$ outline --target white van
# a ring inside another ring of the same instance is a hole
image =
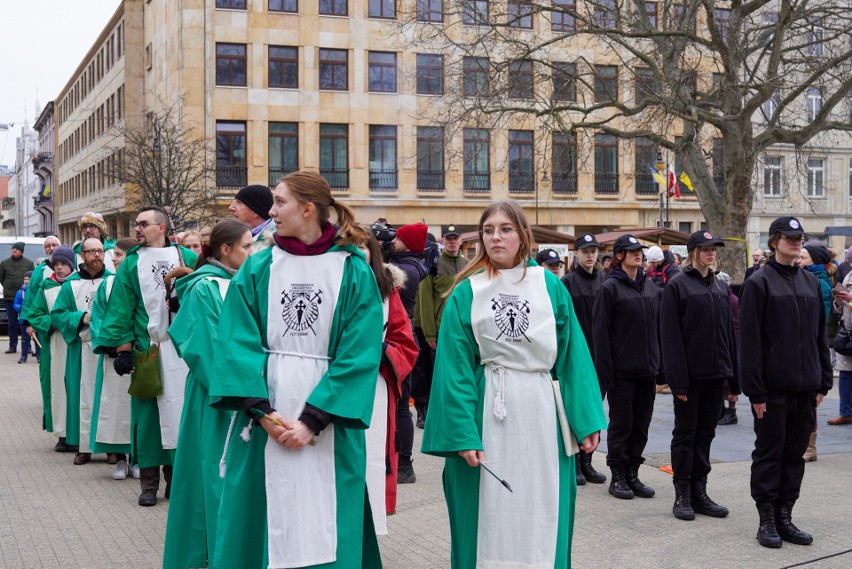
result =
[[[11,249],[13,244],[17,242],[23,242],[25,246],[24,256],[36,263],[37,259],[44,257],[44,253],[43,244],[46,238],[0,236],[0,260],[3,260],[11,256]],[[8,322],[5,303],[3,296],[2,286],[0,286],[0,334],[4,335],[8,334]],[[12,324],[17,326],[17,323]]]

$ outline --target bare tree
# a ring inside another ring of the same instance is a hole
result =
[[[446,94],[417,117],[446,128],[449,139],[458,128],[535,128],[541,141],[542,133],[573,137],[610,135],[647,149],[652,157],[659,151],[673,154],[691,179],[710,231],[729,237],[744,238],[753,202],[752,182],[759,157],[770,145],[781,144],[799,148],[825,133],[851,131],[852,43],[852,1],[843,0],[662,0],[655,2],[630,0],[412,0],[415,4],[401,20],[400,34],[415,51],[445,55]],[[722,266],[740,280],[744,271],[744,244],[734,242],[721,253]]]

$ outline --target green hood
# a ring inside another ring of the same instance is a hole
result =
[[[209,264],[205,265],[189,274],[178,279],[175,284],[175,289],[179,299],[183,298],[199,280],[208,277],[216,277],[231,280],[232,276],[224,270]]]

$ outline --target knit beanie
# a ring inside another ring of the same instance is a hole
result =
[[[825,246],[819,245],[806,245],[804,248],[808,251],[815,265],[824,265],[831,262],[831,254]]]
[[[241,188],[234,198],[244,204],[259,216],[265,220],[270,219],[269,212],[273,204],[273,200],[272,193],[269,187],[261,185],[251,185]]]
[[[51,257],[53,263],[59,261],[76,270],[75,255],[71,247],[65,245],[61,245],[54,250]]]
[[[26,271],[24,274],[24,278],[28,278],[32,276],[33,272],[34,271]]]
[[[25,250],[25,243],[20,241],[19,242],[15,242],[12,246],[13,249],[19,250],[22,254]]]
[[[415,223],[402,226],[397,231],[397,236],[406,246],[412,252],[421,254],[424,252],[427,236],[428,229],[426,225],[422,223]]]
[[[648,249],[646,253],[646,257],[648,262],[652,262],[663,261],[664,257],[663,250],[657,246],[653,246]]]
[[[78,222],[78,228],[82,230],[83,226],[90,224],[98,227],[102,236],[106,236],[107,233],[106,224],[103,217],[100,213],[92,212],[86,212]]]

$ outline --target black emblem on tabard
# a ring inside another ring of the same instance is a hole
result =
[[[155,289],[164,288],[165,276],[174,268],[174,264],[170,261],[165,261],[161,260],[159,261],[155,261],[151,268],[151,269],[155,283]]]
[[[291,285],[289,291],[285,290],[281,292],[281,302],[283,306],[282,317],[287,327],[283,335],[287,335],[291,330],[300,333],[306,334],[306,329],[316,334],[313,325],[319,317],[319,306],[322,302],[322,290],[314,290],[314,285],[310,283],[296,283]]]
[[[494,312],[495,322],[501,333],[494,340],[498,340],[504,335],[508,338],[515,339],[524,338],[531,342],[525,333],[529,327],[529,316],[530,310],[528,301],[522,299],[517,295],[498,294],[498,298],[492,298],[492,309]]]
[[[88,312],[91,312],[93,301],[96,294],[96,292],[95,291],[91,291],[85,294],[84,301],[85,305]]]

